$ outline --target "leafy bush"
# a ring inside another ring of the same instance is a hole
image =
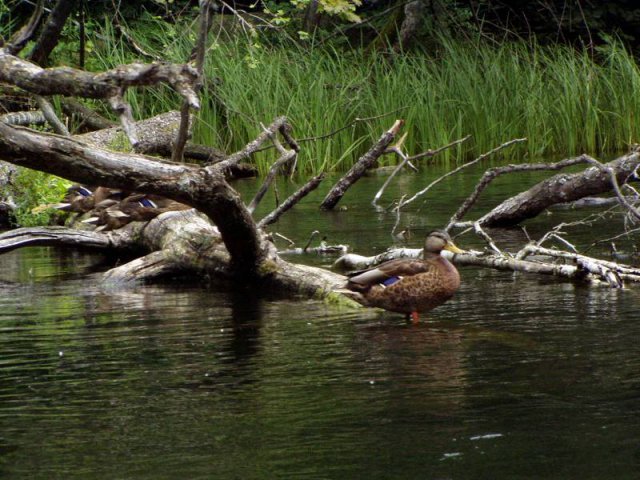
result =
[[[45,209],[37,209],[37,207],[61,201],[71,183],[66,180],[41,172],[19,167],[17,173],[13,179],[11,189],[13,198],[18,206],[15,215],[18,225],[25,227],[51,224],[60,212],[51,208]]]

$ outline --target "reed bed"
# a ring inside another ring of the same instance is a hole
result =
[[[442,38],[432,52],[395,55],[361,49],[344,50],[291,42],[267,43],[240,36],[230,39],[213,34],[207,58],[201,111],[195,129],[195,140],[230,152],[239,149],[276,116],[287,115],[294,127],[295,137],[304,139],[297,169],[303,174],[347,169],[398,117],[406,120],[407,151],[412,154],[436,147],[471,133],[473,141],[437,157],[442,162],[462,162],[513,138],[528,137],[528,143],[502,152],[512,162],[582,153],[601,155],[619,151],[640,139],[640,127],[635,121],[640,109],[640,74],[635,60],[619,41],[611,40],[594,52],[580,51],[561,45],[543,47],[525,42],[494,45]],[[194,36],[159,22],[152,28],[144,25],[132,31],[140,44],[168,61],[183,61],[188,56]],[[93,58],[95,68],[106,68],[138,58],[106,25],[101,37],[106,40],[96,46]],[[159,88],[131,93],[129,99],[141,117],[179,107],[179,98],[167,89]],[[264,173],[275,157],[272,150],[257,154],[253,160]],[[398,160],[387,155],[381,162],[394,163]]]

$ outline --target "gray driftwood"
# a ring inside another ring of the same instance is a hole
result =
[[[585,197],[612,191],[611,179],[608,173],[596,167],[590,167],[580,173],[562,173],[551,177],[535,185],[528,190],[506,200],[478,220],[481,225],[491,227],[515,225],[525,220],[536,216],[555,204],[571,202]],[[633,176],[640,163],[640,155],[636,152],[632,152],[605,164],[614,171],[619,184],[624,184]]]

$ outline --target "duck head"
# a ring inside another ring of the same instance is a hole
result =
[[[425,240],[424,248],[423,250],[425,257],[431,254],[439,255],[442,250],[447,250],[453,253],[464,253],[464,250],[462,250],[455,245],[448,233],[440,230],[434,230],[428,234]]]

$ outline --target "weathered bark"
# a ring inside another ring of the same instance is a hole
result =
[[[24,126],[31,125],[42,125],[47,121],[42,111],[37,110],[35,111],[28,111],[14,112],[0,115],[0,121],[12,125],[20,125]]]
[[[99,99],[110,99],[121,95],[122,89],[133,86],[155,85],[161,83],[167,83],[185,98],[193,108],[199,108],[199,100],[192,86],[198,76],[193,68],[186,64],[182,65],[159,63],[146,64],[138,63],[120,66],[108,71],[97,73],[88,72],[68,67],[44,68],[10,54],[0,48],[0,82],[7,82],[37,95],[60,95]]]
[[[515,225],[525,220],[536,216],[552,205],[574,201],[584,197],[611,191],[612,187],[611,180],[607,173],[596,167],[591,167],[580,173],[566,174],[559,174],[539,183],[528,190],[508,199],[478,220],[481,225],[493,227]],[[620,184],[627,182],[629,178],[640,164],[640,154],[633,152],[608,163],[607,166],[613,169]]]
[[[372,146],[370,150],[361,157],[353,166],[334,186],[328,193],[319,207],[324,210],[330,210],[334,208],[346,192],[366,171],[372,167],[378,158],[382,155],[393,140],[402,126],[404,122],[398,119],[391,128],[383,134],[377,142]]]

